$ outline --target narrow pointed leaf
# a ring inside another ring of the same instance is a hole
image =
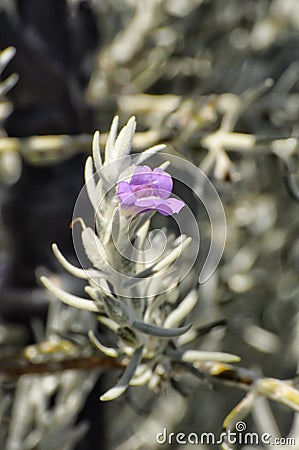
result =
[[[79,297],[68,293],[54,285],[47,277],[43,276],[40,279],[40,280],[47,290],[64,303],[79,309],[81,309],[93,312],[100,312],[95,302],[90,300]]]
[[[84,287],[85,292],[91,297],[91,299],[97,302],[102,302],[102,301],[98,293],[98,289],[94,288],[89,285],[88,285]]]
[[[70,273],[76,277],[79,278],[87,280],[92,277],[98,278],[102,275],[103,277],[103,273],[99,271],[91,269],[87,269],[85,270],[77,267],[71,264],[62,254],[55,243],[54,245],[53,243],[52,248],[53,252],[55,256],[64,269],[65,269]]]
[[[15,47],[9,46],[11,47],[8,47],[1,52],[0,53],[0,73],[2,73],[2,72],[9,62],[15,55],[16,54],[16,50]]]
[[[94,134],[92,145],[92,152],[94,164],[97,171],[100,171],[102,167],[102,160],[100,150],[100,135],[99,131],[96,131]]]
[[[160,327],[150,324],[135,320],[133,323],[133,327],[137,329],[139,331],[145,334],[159,337],[164,338],[170,338],[182,335],[186,332],[191,328],[192,324],[187,325],[187,326],[176,328],[166,328]]]
[[[89,199],[95,211],[98,209],[97,195],[96,188],[95,180],[93,170],[93,162],[91,157],[88,157],[85,164],[85,171],[84,176],[85,180],[85,184]]]
[[[142,357],[143,347],[144,346],[140,346],[140,347],[136,349],[129,363],[120,379],[116,385],[100,397],[100,401],[107,401],[112,400],[118,397],[124,393],[129,386],[130,382],[133,377],[140,362]]]
[[[137,370],[136,372],[130,383],[131,386],[143,386],[149,382],[153,374],[152,375],[152,371],[150,368],[146,368],[140,374],[136,373],[139,371]]]
[[[98,316],[98,321],[105,326],[115,333],[117,333],[119,326],[116,322],[109,318],[104,316]]]
[[[119,325],[122,326],[130,326],[132,323],[132,314],[130,310],[123,301],[121,301],[113,297],[108,296],[104,296],[103,299],[104,307],[107,315]]]
[[[93,345],[99,350],[107,356],[109,357],[116,358],[120,355],[119,354],[117,350],[113,348],[107,347],[100,343],[100,342],[97,338],[92,330],[91,329],[88,333],[89,338]]]
[[[177,308],[170,313],[164,323],[164,327],[167,328],[172,328],[180,324],[185,317],[191,312],[195,305],[196,305],[198,296],[196,291],[194,290],[193,289],[179,305]]]
[[[164,258],[155,265],[154,270],[156,272],[157,272],[164,269],[165,268],[170,266],[182,253],[191,242],[192,238],[190,237],[185,238],[187,239],[182,240],[182,242],[172,251]]]
[[[10,76],[0,83],[0,94],[1,96],[6,94],[6,93],[12,89],[18,81],[19,80],[19,76],[16,74],[14,73],[10,75]]]
[[[265,378],[258,380],[257,385],[258,392],[267,397],[273,400],[281,403],[287,406],[295,411],[299,412],[299,390],[291,386],[285,381],[272,378]]]
[[[182,359],[183,361],[192,363],[206,361],[232,362],[236,362],[240,361],[240,357],[236,355],[228,353],[208,351],[186,350],[182,355]]]
[[[98,237],[90,227],[87,227],[82,230],[82,241],[86,254],[88,258],[92,263],[95,267],[103,271],[107,265],[107,257],[103,245]]]
[[[166,148],[166,146],[165,144],[161,144],[152,147],[144,151],[134,160],[134,164],[138,165],[136,166],[140,165],[149,158],[156,153]]]
[[[111,126],[107,140],[105,148],[105,163],[109,162],[113,160],[114,146],[118,128],[119,120],[118,116],[115,116],[112,122]]]
[[[173,250],[169,253],[157,263],[154,264],[150,267],[136,274],[132,277],[125,283],[125,287],[132,285],[140,279],[146,278],[170,266],[181,254],[190,243],[192,239],[191,237],[188,237],[179,245]]]
[[[98,289],[96,289],[88,285],[84,287],[84,290],[89,296],[96,304],[100,313],[105,313],[105,310],[104,305],[101,299],[97,293]]]
[[[120,235],[121,220],[120,215],[119,207],[116,207],[114,210],[112,221],[111,233],[112,237],[114,243],[118,243],[118,242]]]
[[[120,158],[122,158],[130,154],[131,149],[132,141],[136,127],[136,121],[134,116],[129,119],[128,124],[123,127],[118,136],[115,143],[114,148],[114,152],[113,159],[116,160]]]

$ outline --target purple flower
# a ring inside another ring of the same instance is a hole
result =
[[[152,210],[156,210],[163,215],[168,216],[179,212],[185,204],[183,201],[173,198],[169,198],[173,187],[173,182],[171,176],[160,168],[151,169],[149,166],[137,166],[132,177],[130,182],[122,181],[118,183],[117,192],[122,207],[133,213],[141,213]]]

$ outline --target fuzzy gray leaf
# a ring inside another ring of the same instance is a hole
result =
[[[100,401],[105,401],[112,400],[118,397],[123,394],[128,387],[130,382],[134,375],[139,364],[141,360],[143,349],[143,345],[142,347],[137,348],[134,353],[131,359],[122,376],[116,385],[100,397]]]
[[[176,328],[166,328],[160,327],[150,324],[138,321],[135,320],[133,323],[133,327],[137,329],[139,331],[145,334],[159,337],[164,338],[170,338],[182,335],[186,332],[191,328],[192,324],[187,325],[187,326]]]

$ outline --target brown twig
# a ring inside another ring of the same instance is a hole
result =
[[[85,370],[89,371],[98,370],[109,370],[122,368],[123,366],[121,362],[112,358],[98,356],[96,355],[91,355],[91,356],[50,361],[35,363],[22,358],[14,359],[13,357],[0,360],[0,378],[7,380],[14,380],[24,375],[41,375],[60,372],[66,370]]]
[[[17,379],[23,375],[43,375],[49,373],[55,373],[67,370],[113,370],[123,368],[123,363],[119,360],[105,356],[92,355],[86,357],[70,358],[36,363],[28,360],[23,357],[12,357],[0,359],[0,378],[5,379]],[[233,385],[242,389],[248,389],[257,379],[257,375],[247,369],[241,367],[220,363],[213,362],[209,363],[203,363],[198,369],[199,373],[207,377],[212,381],[216,381],[227,384]]]

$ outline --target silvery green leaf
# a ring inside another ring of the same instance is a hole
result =
[[[98,288],[94,288],[88,285],[84,287],[84,291],[88,294],[91,299],[95,301],[99,310],[99,312],[103,313],[105,312],[104,305],[102,301],[102,299],[99,293],[100,293],[99,289]]]
[[[94,279],[90,278],[89,281],[89,285],[93,291],[89,291],[88,286],[87,288],[86,286],[88,295],[90,295],[96,298],[95,301],[100,304],[102,305],[103,303],[103,297],[104,295],[109,296],[113,296],[114,289],[112,284],[109,281],[109,276],[105,276],[105,278]],[[113,279],[113,282],[115,282],[115,279]]]
[[[163,338],[170,338],[182,335],[186,332],[191,328],[192,324],[187,325],[187,326],[176,328],[166,328],[160,327],[140,321],[134,320],[132,325],[135,328],[139,331],[143,333],[148,335],[155,336]]]
[[[4,120],[4,119],[10,115],[13,110],[13,108],[11,104],[5,101],[1,101],[0,99],[0,121]],[[1,157],[2,158],[3,158],[2,154]],[[7,152],[3,153],[6,154]],[[0,86],[1,88],[1,83]],[[1,95],[0,97],[1,99]],[[15,157],[14,155],[13,157]],[[2,170],[3,172],[3,169]]]
[[[152,370],[146,366],[145,365],[141,368],[144,369],[139,371],[139,369],[142,367],[139,365],[136,371],[134,376],[131,380],[130,385],[133,386],[143,386],[149,382],[152,376]]]
[[[95,288],[91,286],[88,285],[84,287],[85,292],[89,295],[91,299],[97,302],[102,302],[102,300],[100,294],[99,289]]]
[[[125,287],[129,286],[133,286],[140,279],[146,278],[166,268],[171,266],[171,265],[182,253],[185,249],[191,242],[192,238],[190,237],[181,236],[181,242],[175,249],[168,253],[165,257],[160,259],[159,261],[143,271],[139,272],[129,279],[125,285]]]
[[[91,157],[89,156],[86,161],[85,166],[84,179],[85,177],[85,184],[89,199],[92,205],[94,210],[97,211],[98,207],[98,202],[96,188],[95,180],[93,170],[93,162]]]
[[[11,74],[10,76],[0,83],[0,96],[2,96],[12,89],[12,88],[17,82],[19,78],[20,77],[16,74]]]
[[[97,173],[99,179],[96,184],[96,194],[98,201],[99,199],[100,205],[103,200],[104,195],[103,186],[103,175],[105,172],[103,167],[100,172]]]
[[[114,209],[113,204],[111,210],[112,211],[107,212],[107,218],[106,225],[101,236],[102,237],[102,241],[104,245],[108,243],[111,237],[113,224],[113,213]]]
[[[145,239],[146,239],[148,230],[150,225],[150,221],[153,216],[154,216],[155,212],[156,211],[151,211],[153,212],[147,212],[140,215],[139,218],[137,215],[136,222],[133,224],[131,232],[136,234],[140,242],[140,243],[144,243]]]
[[[132,357],[123,374],[117,384],[100,397],[100,401],[105,401],[112,400],[118,397],[124,393],[129,386],[130,382],[133,377],[138,366],[141,360],[143,351],[143,345],[142,347],[137,348],[134,353]]]
[[[240,357],[239,356],[228,353],[219,352],[215,352],[191,350],[187,350],[182,354],[181,359],[185,362],[193,363],[198,362],[208,361],[231,362],[236,362],[240,361]]]
[[[114,150],[113,159],[115,161],[118,159],[123,157],[128,156],[131,150],[132,140],[135,132],[136,126],[136,121],[134,116],[132,117],[131,117],[127,123],[122,129],[119,134],[115,142],[113,152]]]
[[[92,154],[95,167],[97,171],[100,171],[102,167],[102,162],[100,144],[100,135],[99,131],[96,131],[94,134],[92,145]]]
[[[116,322],[109,318],[104,316],[98,316],[98,321],[105,326],[115,333],[117,333],[119,329],[119,325]]]
[[[159,167],[160,169],[165,170],[169,167],[170,163],[170,161],[166,161],[162,163]]]
[[[84,270],[77,267],[73,265],[68,261],[66,259],[62,254],[58,248],[56,244],[52,244],[52,249],[55,256],[61,265],[70,273],[76,277],[79,278],[87,280],[91,277],[100,278],[98,277],[103,276],[103,273],[94,269],[88,269]]]
[[[120,236],[121,220],[119,209],[119,207],[116,207],[113,212],[112,225],[111,232],[113,240],[116,244],[118,241]]]
[[[127,217],[123,217],[120,212],[120,211],[119,207],[118,209],[117,207],[118,211],[115,217],[116,217],[116,225],[118,225],[118,228],[117,239],[114,239],[115,245],[116,243],[116,248],[122,250],[122,254],[125,254],[128,258],[130,253],[126,253],[126,249],[132,246],[131,240],[132,232],[132,222],[134,222],[135,221],[130,222]],[[116,232],[115,235],[116,237]]]
[[[105,148],[105,164],[106,164],[114,159],[114,146],[116,138],[118,127],[119,121],[119,117],[115,116],[112,122],[111,126],[107,140]]]
[[[144,320],[145,322],[149,322],[155,309],[159,308],[165,301],[166,300],[166,296],[165,293],[162,294],[152,298],[151,301],[148,301],[148,306],[145,312],[144,316]]]
[[[191,242],[192,238],[190,237],[183,236],[179,237],[180,241],[181,241],[178,246],[167,255],[158,262],[154,267],[154,271],[157,272],[164,269],[165,268],[170,266],[182,253]]]
[[[125,303],[111,296],[103,296],[103,302],[105,310],[108,316],[118,324],[121,326],[131,326],[133,319],[132,313]]]
[[[111,197],[115,195],[116,187],[117,184],[120,180],[121,174],[126,172],[129,168],[131,164],[131,160],[130,156],[125,156],[112,161],[111,163],[104,166],[99,174],[102,180],[103,184],[103,190],[106,195],[106,199],[110,195]]]
[[[85,227],[82,231],[81,237],[85,252],[88,258],[97,269],[103,270],[107,269],[107,263],[108,265],[107,256],[105,250],[99,238],[90,227]]]
[[[297,412],[299,412],[299,391],[296,387],[289,385],[289,382],[285,380],[281,380],[273,378],[261,378],[256,383],[256,391],[272,400],[277,401],[287,406]]]
[[[98,286],[101,288],[102,292],[109,296],[113,295],[113,286],[109,281],[107,276],[106,278],[102,278],[97,285]]]
[[[98,313],[99,311],[98,307],[95,302],[70,294],[59,288],[52,283],[51,280],[44,276],[40,278],[41,283],[45,286],[45,288],[49,291],[56,297],[64,303],[79,309],[85,310]]]
[[[157,295],[161,301],[160,293],[162,288],[162,292],[166,290],[168,295],[176,288],[179,282],[179,278],[176,274],[176,270],[170,268],[167,273],[167,276],[160,274],[157,276],[150,277],[142,279],[134,279],[132,276],[132,282],[130,286],[131,289],[135,285],[140,289],[144,291],[147,297],[153,299],[148,303],[150,304]],[[166,297],[163,297],[162,305],[166,301]],[[153,304],[150,307],[150,311],[153,312]],[[154,304],[156,305],[156,300]],[[139,284],[135,284],[139,282]]]
[[[164,323],[164,327],[167,328],[172,328],[175,326],[179,325],[182,321],[192,310],[196,304],[197,302],[198,296],[196,291],[192,290],[186,297],[179,305],[179,306],[170,313]]]
[[[113,348],[107,347],[100,343],[100,342],[97,338],[92,330],[89,330],[88,335],[90,340],[94,346],[107,356],[109,357],[116,358],[120,355],[119,354],[117,350]]]
[[[120,174],[119,175],[119,181],[125,181],[130,182],[131,179],[133,174],[134,174],[136,168],[136,164],[132,164],[131,155],[129,155],[120,159],[127,160],[130,162],[130,165],[124,168]]]
[[[136,166],[140,165],[154,154],[166,148],[166,145],[164,144],[159,144],[161,145],[156,145],[142,152],[138,156],[134,161],[134,163]]]
[[[194,340],[199,336],[194,328],[191,328],[187,333],[183,335],[178,338],[178,345],[182,346],[186,345]]]
[[[108,192],[105,196],[101,191],[103,187],[103,193],[105,190],[103,184],[104,179],[101,179],[98,184],[96,188],[97,192],[97,209],[95,210],[96,228],[97,234],[103,244],[104,245],[108,243],[111,237],[113,222],[113,216],[118,205],[118,200],[115,195],[115,185],[112,191]]]
[[[16,53],[16,49],[13,47],[12,46],[8,47],[0,52],[0,74],[15,55]]]

